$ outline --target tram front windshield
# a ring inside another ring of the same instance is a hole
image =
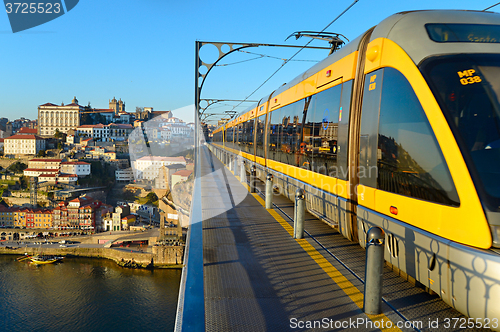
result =
[[[476,183],[488,197],[483,197],[488,205],[496,209],[500,209],[500,67],[500,55],[492,54],[486,55],[466,54],[449,56],[442,56],[426,60],[422,65],[421,69],[451,126]]]

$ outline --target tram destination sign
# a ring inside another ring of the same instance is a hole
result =
[[[425,26],[431,40],[442,43],[451,42],[482,43],[500,43],[500,25],[482,24],[433,24],[426,24]]]

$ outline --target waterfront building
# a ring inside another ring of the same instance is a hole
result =
[[[45,140],[41,137],[36,135],[14,135],[4,139],[4,155],[36,155],[39,151],[47,149],[46,148]]]
[[[102,204],[100,201],[95,201],[91,198],[86,196],[82,196],[67,202],[60,202],[57,207],[53,209],[53,224],[55,228],[62,229],[79,229],[94,230],[96,226],[96,211]]]
[[[11,228],[9,227],[14,227],[14,209],[5,206],[1,204],[0,205],[0,225]]]
[[[14,215],[14,227],[18,227],[23,228],[21,227],[26,227],[26,215],[29,210],[28,208],[18,208],[20,209],[15,209],[13,213]]]
[[[130,214],[126,216],[121,218],[121,230],[129,230],[130,228],[130,226],[134,225],[134,224],[136,220],[136,216]]]
[[[128,229],[130,225],[129,222],[134,223],[136,218],[130,215],[130,205],[124,204],[116,207],[114,212],[109,212],[102,218],[103,226],[103,231],[117,231],[124,230],[123,226],[123,221],[125,221],[126,229]]]
[[[96,209],[96,214],[95,212],[96,218],[96,231],[99,232],[107,230],[104,224],[104,219],[107,215],[112,213],[114,208],[110,205],[106,204],[102,204],[99,208]]]
[[[39,228],[52,228],[52,211],[48,209],[28,209],[26,212],[26,229]]]
[[[74,129],[80,126],[80,114],[84,111],[84,107],[80,106],[76,97],[72,101],[72,103],[67,105],[61,104],[60,106],[50,103],[43,104],[38,107],[38,126],[39,128],[38,133],[43,137],[53,136],[57,130],[62,133],[68,133],[69,130]]]

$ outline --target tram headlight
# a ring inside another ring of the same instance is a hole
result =
[[[493,247],[500,248],[500,225],[490,225],[490,229],[491,229],[493,243],[492,245]]]

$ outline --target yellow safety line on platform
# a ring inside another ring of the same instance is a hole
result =
[[[327,260],[305,239],[295,239],[309,255],[331,278],[350,298],[362,311],[363,308],[363,294]],[[267,210],[280,225],[293,237],[293,227],[287,222],[273,209],[269,209]],[[375,315],[370,315],[366,314],[374,323],[374,324],[385,327],[390,319],[383,314]],[[253,192],[253,196],[261,205],[265,207],[265,201],[257,194]],[[391,328],[380,328],[384,331],[402,331],[393,324]],[[249,185],[245,185],[249,190]]]

